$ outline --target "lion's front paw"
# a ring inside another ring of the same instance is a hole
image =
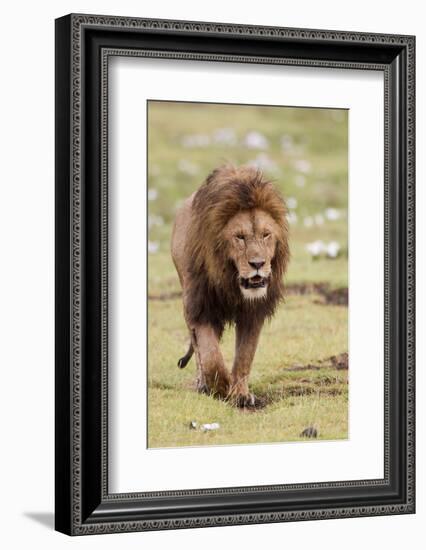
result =
[[[255,408],[257,404],[257,399],[254,394],[249,392],[249,388],[246,379],[240,380],[234,377],[232,385],[229,392],[228,397],[229,402],[237,407],[242,408]]]
[[[236,407],[241,408],[255,408],[257,404],[257,399],[255,395],[251,393],[245,394],[234,394],[230,396],[230,400]]]

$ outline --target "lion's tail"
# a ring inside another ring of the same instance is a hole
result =
[[[192,342],[191,342],[188,349],[187,353],[182,357],[179,359],[177,364],[179,368],[183,368],[186,367],[186,366],[190,360],[194,352],[194,348],[193,347]]]

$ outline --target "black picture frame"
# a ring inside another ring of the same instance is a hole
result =
[[[71,14],[56,20],[56,373],[55,377],[56,529],[70,535],[78,535],[164,529],[415,513],[414,396],[414,316],[415,88],[415,36],[316,30]],[[107,406],[108,400],[107,357],[107,191],[106,130],[108,111],[106,88],[109,55],[136,55],[158,58],[186,59],[377,70],[384,72],[385,162],[385,290],[385,384],[384,479],[372,480],[162,492],[119,494],[108,494],[107,445]]]

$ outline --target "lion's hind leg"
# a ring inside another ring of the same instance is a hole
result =
[[[194,328],[192,333],[193,337],[193,345],[196,356],[197,368],[197,388],[199,392],[217,396],[222,398],[226,397],[229,391],[230,377],[225,365],[224,360],[219,347],[219,338],[217,333],[210,325],[202,325]]]
[[[177,364],[180,369],[185,368],[188,363],[192,357],[194,352],[194,348],[192,342],[191,342],[189,346],[188,350],[184,356],[179,359]]]

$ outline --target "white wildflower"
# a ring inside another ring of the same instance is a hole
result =
[[[325,245],[323,241],[319,240],[315,241],[307,244],[306,247],[307,250],[311,255],[314,259],[315,258],[319,257],[321,253],[325,250]]]
[[[287,200],[287,205],[289,209],[296,209],[298,204],[298,202],[296,198],[294,197],[289,197]]]
[[[295,160],[294,165],[295,169],[299,172],[304,173],[309,173],[311,170],[311,164],[308,160],[302,159],[297,159],[299,160]]]
[[[341,248],[338,242],[334,241],[332,241],[328,243],[326,247],[326,251],[327,257],[334,259],[339,255],[340,249]]]
[[[150,188],[149,190],[148,188],[148,199],[149,201],[153,201],[157,199],[158,197],[158,190],[154,188]]]
[[[341,214],[338,209],[332,208],[327,208],[325,211],[325,217],[330,221],[334,221],[338,220],[341,216]]]
[[[198,166],[185,159],[181,159],[178,164],[178,167],[179,171],[192,176],[198,174],[199,170]]]
[[[265,153],[261,153],[255,159],[248,161],[248,165],[259,169],[263,171],[276,171],[277,167],[276,163]]]
[[[210,143],[210,137],[206,134],[194,134],[192,135],[188,135],[183,137],[181,141],[181,145],[186,148],[198,148],[207,147]]]
[[[293,211],[289,211],[287,215],[287,219],[289,223],[289,224],[293,225],[297,223],[298,219],[298,218],[297,214]]]
[[[164,220],[161,216],[152,214],[148,216],[148,227],[151,228],[155,226],[163,226],[164,224]]]
[[[260,149],[265,150],[269,148],[269,143],[267,139],[264,135],[259,132],[255,131],[251,131],[246,134],[243,142],[246,147],[250,149]]]
[[[234,129],[230,128],[218,128],[213,134],[213,139],[214,143],[222,145],[231,146],[235,146],[237,143],[237,137]]]
[[[154,253],[158,252],[159,248],[159,243],[157,242],[152,241],[148,241],[148,252],[150,253]]]

